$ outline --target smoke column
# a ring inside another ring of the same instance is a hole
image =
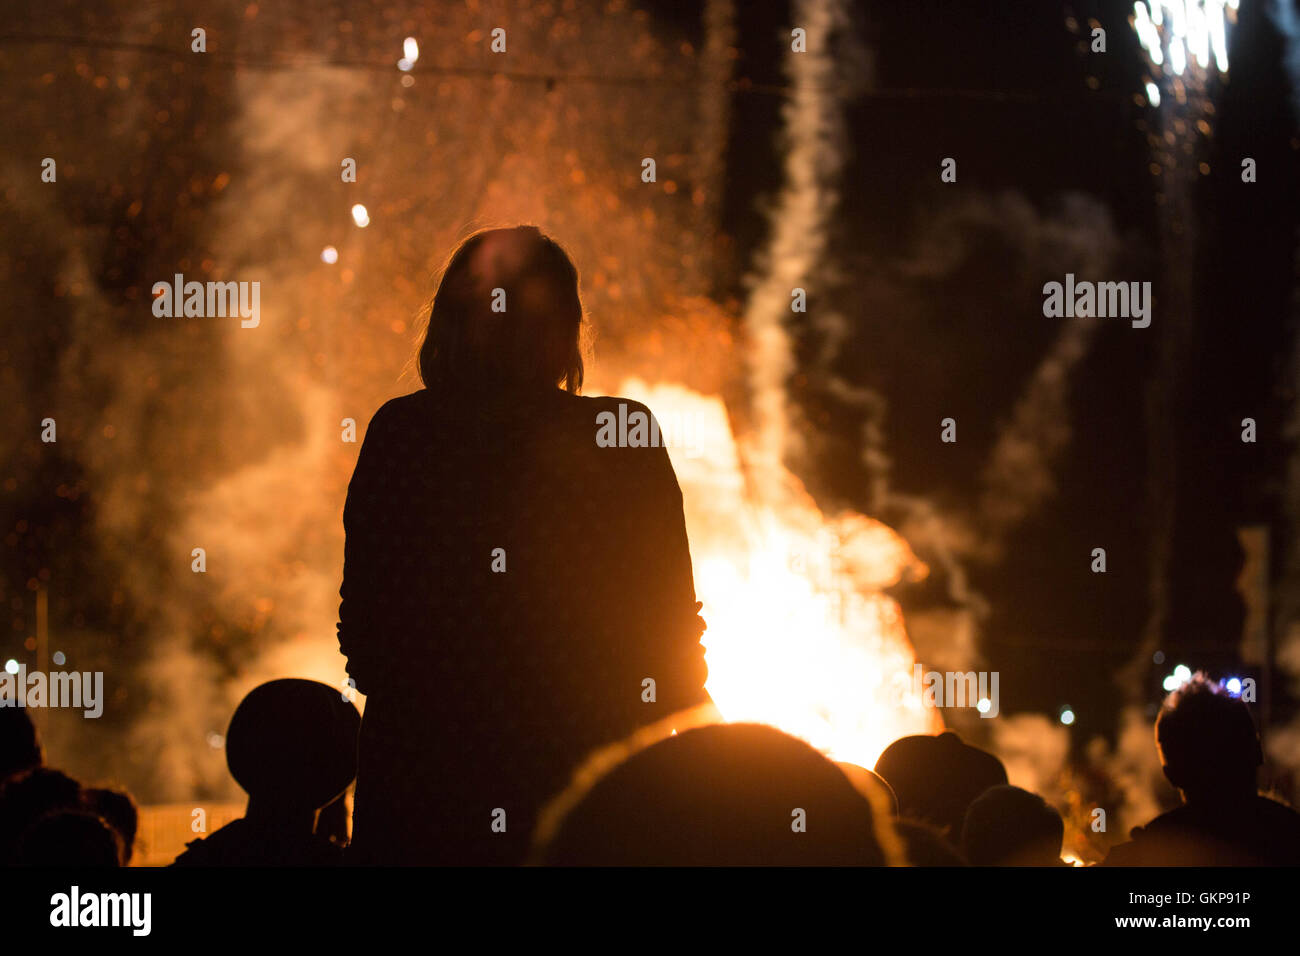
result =
[[[837,68],[830,49],[833,32],[847,25],[847,14],[841,0],[800,0],[795,7],[795,22],[806,31],[806,52],[785,51],[785,70],[793,88],[783,107],[785,158],[785,181],[770,219],[771,233],[767,248],[761,256],[744,313],[744,326],[749,342],[748,370],[756,437],[750,463],[752,480],[760,485],[759,496],[769,501],[779,501],[785,492],[781,482],[782,463],[798,456],[804,447],[793,426],[787,383],[795,365],[791,336],[786,325],[791,312],[793,289],[806,288],[814,280],[828,255],[828,228],[836,212],[839,180],[843,169],[845,132],[842,104],[836,94]],[[815,300],[808,307],[815,312]]]

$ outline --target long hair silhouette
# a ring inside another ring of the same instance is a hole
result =
[[[462,389],[507,388],[560,385],[566,392],[579,393],[585,376],[580,334],[583,316],[576,268],[560,245],[531,225],[477,232],[459,246],[446,264],[431,310],[425,336],[417,357],[420,376],[426,387],[443,383]]]
[[[370,421],[344,505],[345,558],[338,631],[349,674],[367,700],[360,736],[352,858],[361,863],[519,863],[526,853],[537,810],[588,752],[678,709],[707,702],[699,617],[679,487],[665,447],[599,447],[597,436],[600,415],[650,411],[631,399],[581,397],[583,317],[577,271],[563,249],[532,226],[476,233],[454,252],[438,287],[418,363],[426,388],[386,403]]]

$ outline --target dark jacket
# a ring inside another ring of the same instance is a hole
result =
[[[186,849],[170,865],[176,867],[255,867],[296,866],[317,867],[342,865],[343,852],[327,839],[316,834],[294,832],[271,823],[261,823],[242,818],[231,822],[204,838],[197,839],[186,844]]]
[[[1103,863],[1108,866],[1249,866],[1300,865],[1300,815],[1285,805],[1261,796],[1252,796],[1240,801],[1226,804],[1186,804],[1159,816],[1146,825],[1132,829],[1130,842],[1113,847]]]
[[[367,698],[360,740],[352,856],[359,862],[517,863],[523,858],[538,806],[566,784],[573,769],[593,749],[681,708],[707,701],[701,631],[679,488],[665,448],[602,448],[596,442],[598,412],[646,409],[625,399],[577,397],[557,390],[520,397],[487,397],[427,389],[386,403],[370,423],[343,509],[346,543],[338,634],[350,675]],[[643,702],[644,679],[654,679],[656,702]]]

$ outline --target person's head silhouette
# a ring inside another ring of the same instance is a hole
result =
[[[574,394],[581,388],[584,370],[581,348],[582,304],[579,296],[577,271],[565,250],[533,225],[480,231],[464,241],[452,255],[444,271],[432,305],[425,336],[418,355],[418,369],[425,386],[443,385],[462,390],[513,392],[560,386]]]
[[[355,706],[330,685],[303,679],[278,679],[258,686],[245,697],[233,715],[226,736],[227,761],[232,776],[249,795],[247,813],[206,837],[190,842],[172,866],[224,866],[335,865],[342,861],[342,848],[315,831],[317,811],[342,794],[356,776],[356,752],[360,718]]]
[[[356,776],[356,744],[360,718],[355,706],[330,685],[303,679],[277,679],[261,685],[247,694],[235,711],[226,734],[227,761],[232,776],[249,795],[248,819],[306,820],[309,833],[316,811],[342,793]]]
[[[0,707],[0,782],[10,776],[43,765],[43,755],[34,723],[25,708]]]
[[[1063,821],[1059,813],[1037,794],[1009,785],[998,785],[987,790],[972,802],[966,813],[961,834],[961,851],[970,864],[980,866],[1062,866],[1060,855],[1064,833]]]
[[[15,866],[114,867],[122,865],[122,849],[120,835],[109,823],[94,813],[83,810],[63,809],[42,816],[26,829],[19,840],[13,859]]]
[[[125,791],[108,788],[88,788],[83,793],[82,802],[89,812],[99,816],[114,829],[120,838],[121,860],[123,866],[128,865],[133,855],[138,826],[138,810],[132,796]]]
[[[996,756],[966,744],[954,732],[946,732],[936,736],[918,735],[903,737],[889,745],[877,760],[875,770],[890,786],[896,794],[900,816],[929,822],[954,842],[959,839],[966,807],[987,788],[1008,782],[1005,769]]]
[[[885,858],[874,831],[871,805],[832,762],[805,743],[771,727],[752,723],[699,727],[662,740],[633,754],[594,783],[568,812],[542,849],[542,862],[555,865],[880,865]]]
[[[1182,792],[1188,804],[1206,801],[1248,798],[1256,792],[1256,772],[1263,758],[1255,726],[1247,705],[1200,672],[1166,698],[1156,721],[1155,734],[1165,777]]]
[[[79,782],[59,771],[43,767],[38,767],[9,777],[0,788],[0,865],[11,860],[26,829],[43,816],[54,811],[80,809],[82,791]]]

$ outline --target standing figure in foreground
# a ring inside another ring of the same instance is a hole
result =
[[[598,447],[597,416],[604,411],[649,411],[629,399],[580,397],[582,312],[576,270],[561,247],[533,227],[480,231],[456,249],[441,279],[418,360],[425,389],[385,403],[370,423],[348,491],[344,514],[346,545],[338,634],[352,680],[367,699],[360,737],[352,858],[359,863],[511,864],[523,861],[537,809],[559,789],[590,750],[681,708],[706,702],[703,647],[680,491],[664,447]]]

